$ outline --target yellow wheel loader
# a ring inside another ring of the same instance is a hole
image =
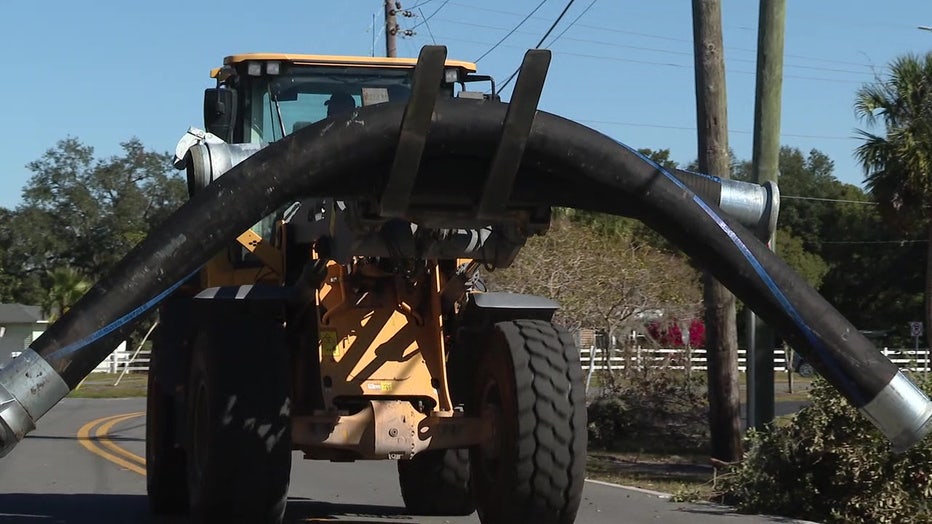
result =
[[[154,513],[191,513],[196,521],[281,522],[285,509],[293,450],[311,459],[338,461],[385,459],[397,461],[401,492],[408,509],[415,514],[464,514],[477,511],[482,523],[573,523],[583,490],[587,421],[579,354],[570,334],[550,320],[558,305],[547,298],[486,291],[478,271],[508,267],[530,236],[546,233],[553,205],[637,217],[671,241],[726,285],[790,343],[900,450],[920,441],[932,426],[932,401],[762,242],[776,226],[778,189],[663,168],[623,144],[566,119],[536,110],[551,56],[540,49],[526,53],[509,103],[499,101],[492,78],[476,74],[474,64],[446,60],[446,48],[428,45],[417,60],[273,54],[235,55],[212,73],[217,85],[204,92],[204,129],[189,129],[178,145],[175,165],[186,170],[190,198],[10,365],[0,370],[0,457],[7,453],[128,334],[141,315],[159,306],[161,325],[152,353],[147,410],[147,486]]]
[[[161,328],[154,345],[147,425],[148,490],[156,513],[193,511],[197,516],[247,516],[250,521],[279,521],[285,506],[292,449],[301,450],[305,458],[338,461],[385,459],[397,461],[401,492],[408,509],[416,514],[463,515],[478,509],[485,522],[572,522],[578,506],[584,479],[586,420],[580,356],[569,333],[550,321],[557,304],[544,298],[484,292],[478,269],[509,266],[528,236],[546,232],[551,212],[547,205],[494,213],[487,218],[462,216],[431,218],[447,211],[432,202],[422,221],[407,220],[408,207],[398,202],[353,200],[336,197],[296,199],[269,214],[215,256],[161,305]],[[329,118],[352,116],[357,108],[387,103],[422,104],[432,98],[492,98],[468,87],[492,88],[492,79],[475,75],[474,64],[434,59],[442,79],[428,83],[415,77],[415,59],[250,54],[230,56],[212,74],[218,85],[205,91],[205,130],[191,129],[178,145],[177,166],[185,168],[192,196],[267,144]]]

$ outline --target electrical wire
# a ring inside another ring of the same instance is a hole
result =
[[[629,49],[692,57],[694,52],[623,44],[601,40],[571,37],[567,37],[566,40],[582,43],[593,44],[615,48]],[[874,72],[848,69],[829,68],[797,64],[785,63],[783,67],[808,70],[873,76]],[[464,26],[475,27],[493,30],[506,30],[507,28],[446,18],[441,18],[440,21]],[[594,5],[597,0],[593,0],[585,10],[572,22],[564,28],[562,32],[545,47],[550,48],[561,37]],[[727,58],[726,61],[731,63],[736,62],[756,64],[756,59],[744,58]],[[516,33],[530,35],[535,33],[528,31],[516,31]]]
[[[670,67],[680,69],[684,71],[693,71],[694,64],[683,64],[672,62],[667,62],[635,59],[601,55],[560,51],[559,53],[564,56],[573,56],[583,58],[650,65]],[[864,85],[865,81],[837,78],[817,77],[801,75],[792,75],[784,74],[783,79],[791,79],[850,84],[860,86]],[[446,41],[455,41],[474,44],[487,45],[489,43],[475,40],[443,36],[439,37]],[[747,71],[730,68],[726,70],[726,74],[736,74],[756,76],[756,71]],[[507,44],[503,47],[512,47],[522,49],[526,49],[520,46],[508,46]]]
[[[420,26],[428,24],[429,20],[435,16],[438,13],[448,4],[450,0],[445,0],[433,13],[426,17],[423,17],[423,11],[422,14],[423,20],[411,27],[411,30],[415,29]],[[430,34],[430,29],[428,25],[428,30]],[[418,5],[423,5],[422,3]],[[434,37],[431,35],[432,39]]]
[[[874,241],[819,241],[820,244],[841,245],[866,245],[889,244],[898,244],[902,245],[907,244],[914,244],[927,243],[929,240],[907,240]]]
[[[576,0],[569,0],[564,8],[556,19],[538,42],[534,49],[540,49],[546,39],[552,32],[563,18],[575,1]],[[511,74],[499,88],[499,92],[502,92],[504,89],[518,73],[520,69],[520,66]]]
[[[582,119],[577,119],[578,122],[590,124],[600,124],[624,126],[666,129],[689,131],[696,131],[697,127],[653,124],[634,122],[604,120]],[[857,140],[857,137],[853,137],[826,135],[798,134],[796,133],[781,133],[780,137],[789,138],[808,138],[821,139],[844,140]],[[729,129],[729,134],[753,134],[752,130]]]
[[[569,24],[548,44],[548,48],[551,47],[572,27],[594,6],[597,0],[592,0],[588,6]]]
[[[780,199],[793,199],[797,200],[820,201],[825,202],[844,203],[848,203],[866,205],[880,205],[876,202],[864,201],[837,199],[814,197],[781,195]]]
[[[408,9],[408,10],[412,10],[417,9],[432,2],[433,0],[424,0],[424,1],[417,4]]]
[[[546,39],[552,32],[562,19],[573,4],[576,0],[569,0],[567,4],[561,12],[560,14],[543,36],[538,42],[535,48],[540,48]]]
[[[433,44],[436,45],[436,39],[435,39],[428,22],[428,18],[425,17],[423,23],[425,26],[427,30]],[[423,11],[419,8],[418,7],[418,12],[420,13],[423,18],[424,16]]]
[[[536,12],[545,4],[547,0],[543,0],[511,30],[488,50],[473,62],[477,63],[489,54],[500,45],[524,24]]]
[[[687,43],[692,45],[692,40],[661,35],[632,31],[623,30],[609,27],[587,24],[579,24],[580,27],[621,34],[625,34],[648,38]],[[876,65],[859,62],[846,61],[801,55],[789,54],[784,53],[784,57],[815,61],[827,63],[832,63],[865,67],[873,69]],[[521,14],[511,11],[490,8],[475,6],[459,2],[452,2],[451,5],[466,7],[472,10],[515,16],[522,16]],[[757,54],[757,49],[729,46],[725,46],[724,50],[747,52]],[[537,20],[547,20],[542,17],[531,17]]]

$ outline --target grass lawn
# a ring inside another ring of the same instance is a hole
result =
[[[128,373],[121,378],[119,385],[114,385],[120,375],[108,373],[91,373],[79,386],[67,396],[74,398],[112,398],[145,397],[147,386],[147,373]]]
[[[715,470],[710,464],[707,456],[664,454],[625,453],[590,450],[587,461],[587,478],[599,480],[671,494],[676,498],[687,498],[691,500],[707,500],[712,496],[714,489]]]

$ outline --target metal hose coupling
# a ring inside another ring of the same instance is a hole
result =
[[[5,456],[29,432],[35,429],[35,422],[60,400],[68,394],[70,389],[58,373],[54,371],[48,363],[32,349],[28,349],[0,370],[0,457]]]
[[[894,452],[901,453],[922,440],[932,429],[932,403],[926,395],[899,370],[886,386],[874,398],[860,409],[861,413],[873,423],[886,437],[891,442]]]

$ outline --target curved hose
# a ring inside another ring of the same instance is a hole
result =
[[[903,406],[895,395],[878,407],[871,407],[900,375],[897,367],[879,353],[849,322],[755,237],[710,206],[670,173],[641,155],[588,128],[540,111],[535,119],[512,195],[512,201],[579,208],[637,217],[669,239],[706,268],[797,348],[836,388],[877,423],[889,438],[910,444],[923,436],[931,414],[928,401],[920,392],[912,408],[888,415]],[[398,139],[403,105],[386,104],[360,109],[350,117],[331,119],[312,125],[261,150],[197,194],[137,247],[121,263],[31,346],[72,388],[94,368],[131,329],[133,319],[155,303],[237,235],[264,216],[295,198],[317,196],[350,199],[377,199],[385,182]],[[457,198],[478,203],[478,191],[483,186],[476,173],[484,173],[500,136],[506,104],[454,99],[437,103],[412,204]],[[896,436],[907,430],[909,438]]]

